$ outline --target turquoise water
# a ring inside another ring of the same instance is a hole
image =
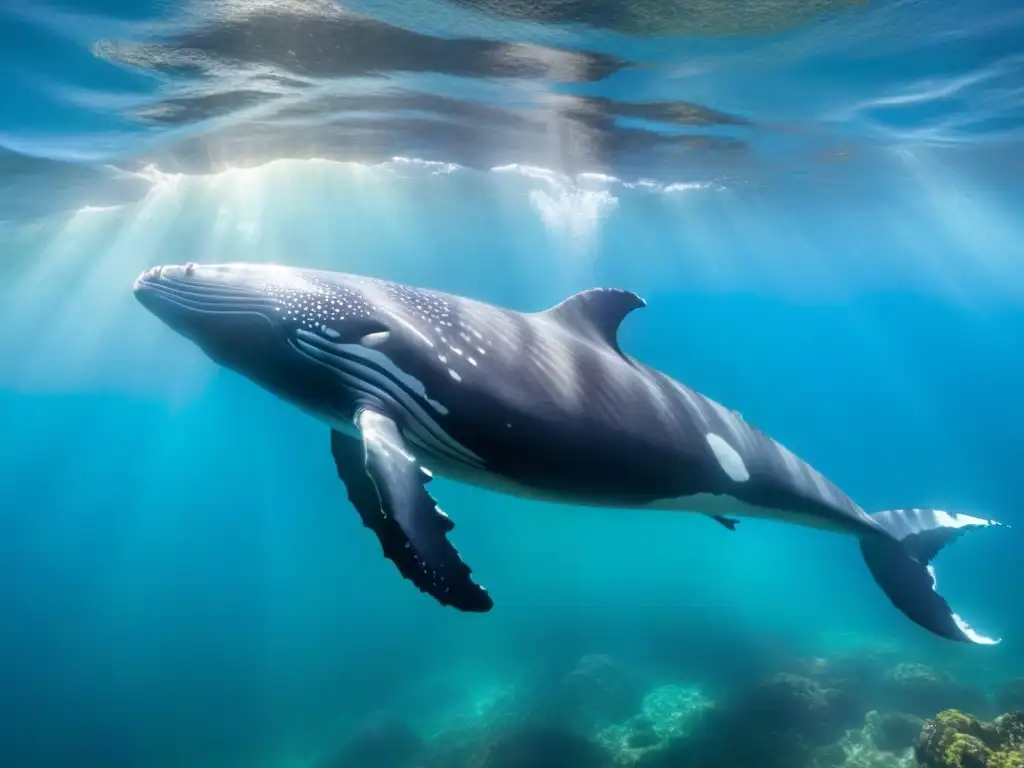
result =
[[[930,717],[951,706],[988,718],[1014,707],[1007,686],[1024,675],[1019,472],[1024,449],[1024,250],[1024,12],[1013,3],[883,2],[831,8],[810,19],[754,13],[742,36],[706,7],[697,34],[667,10],[639,32],[595,2],[575,19],[509,17],[466,3],[365,1],[345,7],[377,21],[353,21],[330,3],[0,3],[0,85],[0,423],[4,437],[0,489],[0,766],[341,766],[359,768],[588,768],[612,757],[636,766],[811,765],[808,755],[763,738],[771,705],[761,702],[730,733],[764,753],[714,761],[682,748],[709,701],[725,713],[779,671],[846,693],[854,679],[859,703],[837,715],[813,766],[893,765],[911,758],[858,736],[868,709]],[[649,303],[621,328],[623,349],[732,408],[821,470],[868,510],[924,505],[992,517],[1017,528],[969,535],[939,557],[941,591],[979,630],[1005,638],[998,647],[960,646],[931,636],[895,611],[871,579],[852,539],[751,519],[732,533],[697,515],[570,508],[518,500],[437,479],[430,489],[457,524],[452,538],[497,604],[484,616],[445,610],[401,580],[351,508],[334,470],[326,428],[214,364],[144,311],[130,294],[133,278],[155,263],[269,261],[361,273],[536,311],[593,284],[632,289]],[[641,711],[653,722],[661,751],[616,748]],[[395,754],[318,760],[376,732]],[[924,688],[905,683],[907,664],[927,664]],[[552,730],[542,737],[519,726],[536,718]],[[567,733],[598,744],[590,756]],[[856,662],[858,673],[822,673]]]

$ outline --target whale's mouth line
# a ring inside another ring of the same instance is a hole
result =
[[[180,308],[190,311],[217,314],[253,313],[271,317],[270,311],[282,311],[278,300],[256,289],[246,287],[188,281],[161,276],[142,279],[138,284],[139,288]]]

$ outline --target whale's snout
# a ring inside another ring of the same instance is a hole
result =
[[[153,266],[139,274],[133,284],[133,294],[143,308],[171,330],[195,343],[216,362],[248,375],[258,371],[261,380],[267,377],[261,366],[268,349],[272,349],[281,342],[283,309],[280,297],[275,292],[266,269],[242,264],[187,264]]]
[[[145,290],[149,281],[160,277],[163,267],[161,266],[154,266],[142,272],[135,280],[133,286],[133,291],[138,298],[140,293]]]
[[[143,291],[159,283],[162,279],[179,280],[195,275],[196,266],[193,262],[184,265],[154,266],[142,272],[133,284],[133,290],[137,296]]]
[[[133,284],[133,294],[147,309],[160,316],[167,310],[169,304],[177,306],[179,310],[196,309],[204,302],[209,305],[203,308],[214,312],[219,299],[223,299],[234,289],[245,288],[244,284],[238,284],[226,269],[215,267],[200,267],[193,263],[180,265],[161,265],[148,268],[137,277]]]
[[[163,266],[155,266],[146,270],[136,279],[135,286],[138,287],[149,279],[158,278],[162,273]]]
[[[253,333],[255,327],[277,326],[282,314],[281,298],[270,279],[273,274],[264,267],[242,264],[197,265],[193,262],[177,265],[159,265],[145,270],[134,281],[133,292],[137,300],[151,313],[168,326],[202,345],[227,343],[230,334]]]
[[[300,351],[297,331],[325,328],[327,304],[341,305],[341,300],[331,297],[300,269],[269,264],[236,263],[206,264],[154,265],[137,276],[133,284],[133,293],[144,309],[172,331],[194,343],[215,362],[255,381],[265,388],[287,399],[305,403],[311,399],[310,381],[325,391],[337,385],[337,375],[328,367]],[[318,401],[309,405],[317,412],[323,409],[323,404]]]

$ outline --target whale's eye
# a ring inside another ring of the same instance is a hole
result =
[[[190,263],[185,264],[184,271],[185,275],[188,276],[193,274],[196,266],[195,263]]]

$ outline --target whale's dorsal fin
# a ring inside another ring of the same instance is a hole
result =
[[[646,306],[646,302],[636,294],[627,290],[611,288],[593,288],[576,293],[542,313],[549,318],[578,333],[584,334],[604,343],[613,348],[617,353],[622,354],[617,341],[617,332],[624,318],[632,311]]]

